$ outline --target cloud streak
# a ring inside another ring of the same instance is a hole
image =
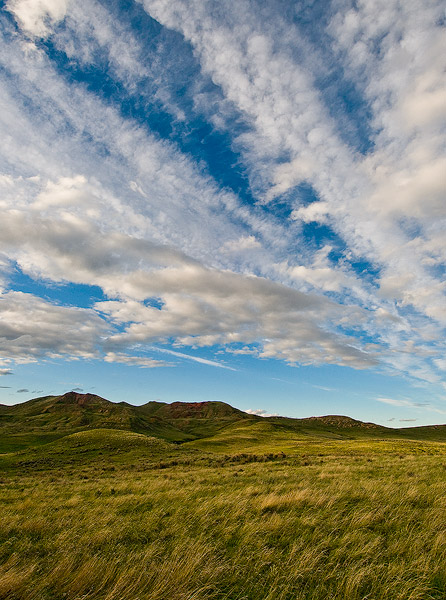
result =
[[[171,350],[166,348],[152,347],[151,349],[157,352],[165,353],[176,357],[200,363],[205,365],[236,371],[237,369],[221,363],[217,361],[214,361],[191,355],[176,351]]]

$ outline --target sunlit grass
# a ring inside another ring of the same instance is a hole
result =
[[[53,448],[53,454],[60,451],[59,458],[78,451],[68,471],[56,461],[46,468],[8,466],[2,479],[0,502],[0,598],[11,600],[213,600],[378,600],[443,600],[446,596],[446,456],[443,444],[344,442],[302,446],[293,454],[258,455],[253,462],[246,455],[209,455],[179,449],[176,461],[172,457],[160,466],[158,445],[152,458],[141,450],[139,457],[126,446],[131,439],[124,439],[121,454],[114,454],[120,438],[107,441],[115,471],[104,467],[104,455],[90,456],[97,446],[88,435],[83,448],[81,435]]]

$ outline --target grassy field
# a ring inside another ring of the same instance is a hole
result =
[[[403,440],[291,440],[288,433],[266,442],[262,431],[224,440],[191,442],[180,446],[129,432],[109,430],[90,430],[59,439],[46,445],[0,456],[0,598],[11,600],[419,600],[446,599],[446,443]]]

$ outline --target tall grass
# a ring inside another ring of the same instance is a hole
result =
[[[262,462],[220,461],[199,461],[160,468],[141,463],[130,468],[123,464],[111,472],[98,469],[95,463],[73,465],[68,473],[55,469],[21,473],[14,471],[2,479],[0,502],[0,598],[11,600],[360,600],[444,600],[446,596],[446,456],[440,452],[421,453],[418,446],[403,454],[367,451],[345,453],[331,444],[315,453]]]

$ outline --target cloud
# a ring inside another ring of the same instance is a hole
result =
[[[241,348],[228,348],[228,352],[232,354],[239,355],[247,355],[258,356],[259,351],[258,348],[254,347],[245,346]]]
[[[417,404],[409,400],[400,399],[384,398],[377,398],[376,400],[383,403],[393,405],[391,406],[404,407],[414,407],[418,406]]]
[[[438,281],[426,265],[432,258],[432,244],[438,245],[438,220],[445,217],[442,195],[444,166],[438,117],[444,80],[441,64],[441,3],[433,2],[426,7],[389,2],[382,11],[380,3],[360,3],[349,11],[343,4],[335,5],[333,15],[328,11],[328,27],[327,70],[341,67],[350,79],[348,83],[361,90],[371,112],[370,150],[364,157],[348,147],[326,105],[323,90],[319,90],[305,62],[301,36],[272,9],[265,8],[261,16],[251,2],[239,2],[236,9],[215,11],[211,2],[176,2],[175,6],[164,0],[144,0],[145,9],[165,26],[179,30],[193,46],[203,69],[221,89],[223,94],[242,113],[247,130],[238,140],[258,198],[269,200],[302,182],[311,184],[321,201],[305,206],[299,205],[291,212],[292,218],[308,223],[314,220],[330,225],[345,241],[353,253],[366,259],[380,269],[384,280],[390,274],[402,279],[413,278],[408,286],[395,286],[391,300],[445,323],[444,282]],[[420,94],[419,108],[423,108],[422,128],[415,122],[404,126],[413,93]],[[403,224],[412,218],[423,232],[414,248],[412,233]],[[317,59],[310,67],[323,70]],[[311,49],[317,56],[318,48],[314,45]]]
[[[339,292],[343,288],[353,289],[354,277],[349,277],[339,270],[328,267],[307,267],[302,265],[286,268],[285,269],[288,275],[291,279],[304,281],[319,289],[323,289],[329,291]]]
[[[320,389],[324,391],[331,392],[336,391],[335,388],[333,388],[317,385],[312,385],[313,388]]]
[[[371,354],[355,347],[354,342],[323,324],[327,320],[344,319],[346,314],[360,321],[365,317],[358,309],[339,305],[313,294],[306,294],[260,277],[248,276],[205,267],[176,249],[116,231],[103,232],[95,223],[70,212],[58,214],[31,213],[10,208],[0,224],[0,231],[4,249],[16,258],[22,269],[32,276],[101,286],[107,295],[121,299],[98,303],[92,312],[63,308],[48,309],[59,316],[73,314],[80,318],[84,315],[96,321],[91,340],[84,344],[76,344],[78,356],[98,356],[99,350],[87,349],[94,344],[94,332],[112,331],[105,321],[111,318],[113,323],[129,323],[125,332],[107,336],[108,346],[150,342],[171,338],[182,344],[202,345],[264,342],[262,356],[278,357],[293,362],[331,362],[363,368],[378,363]],[[85,205],[94,206],[95,202],[84,188],[87,180],[80,178],[62,179],[56,184],[46,185],[37,200],[41,209],[54,204],[55,197],[64,203],[82,198],[87,194]],[[161,297],[163,304],[161,310],[142,304],[143,299]],[[97,184],[95,194],[101,195]]]
[[[18,389],[16,393],[28,393],[29,391],[29,390],[25,388],[20,388],[22,389]]]
[[[438,367],[437,368],[443,371],[446,371],[446,359],[442,359],[438,358],[433,360],[434,364]]]
[[[326,202],[315,202],[306,206],[302,206],[297,209],[293,210],[291,214],[291,218],[295,220],[300,220],[306,223],[317,222],[321,224],[324,223],[328,223],[328,216],[330,212],[330,205]]]
[[[14,83],[3,82],[2,91],[4,136],[13,124],[14,135],[8,137],[8,162],[21,171],[39,175],[40,180],[17,178],[9,196],[18,208],[29,209],[27,198],[35,195],[34,210],[43,210],[51,205],[52,210],[63,211],[64,207],[78,215],[81,211],[107,230],[131,229],[134,235],[182,247],[189,254],[208,255],[209,259],[221,260],[220,246],[214,246],[217,238],[222,245],[226,240],[241,236],[246,225],[267,241],[276,239],[274,222],[268,222],[255,212],[244,209],[235,196],[217,186],[201,169],[179,151],[174,144],[161,141],[136,122],[122,118],[118,112],[81,86],[66,83],[57,73],[42,51],[36,48],[28,55],[18,43],[5,40],[3,63]],[[64,175],[66,170],[60,162],[61,155],[67,157],[72,175]],[[129,187],[129,182],[134,182],[150,202]],[[103,148],[109,156],[106,165],[100,156]],[[73,130],[79,141],[73,145]],[[30,114],[29,102],[34,106]]]
[[[41,37],[46,37],[49,33],[53,25],[64,18],[67,8],[69,0],[8,0],[5,7],[12,12],[23,30],[32,36]]]
[[[376,256],[383,264],[382,289],[403,305],[412,305],[418,310],[444,323],[444,287],[426,268],[430,261],[436,262],[431,252],[440,229],[444,230],[445,211],[442,196],[444,165],[445,158],[441,143],[445,122],[439,123],[440,94],[444,94],[445,78],[442,60],[443,31],[440,24],[442,11],[441,3],[434,1],[423,7],[391,1],[387,3],[361,3],[347,12],[340,10],[332,19],[331,28],[335,48],[340,50],[345,67],[370,103],[373,114],[373,124],[377,131],[374,151],[363,161],[371,190],[363,197],[369,206],[365,211],[375,232],[379,226],[386,237],[373,235]],[[415,237],[404,224],[409,222],[422,233]],[[392,293],[388,284],[389,276],[393,281]]]
[[[411,400],[403,399],[381,398],[376,398],[377,401],[394,406],[399,407],[421,409],[440,414],[446,414],[446,411],[438,408],[434,406],[427,402],[415,402]]]
[[[261,347],[260,356],[281,358],[293,363],[330,362],[361,368],[376,364],[376,358],[354,346],[354,340],[330,330],[325,322],[343,318],[351,310],[352,317],[361,320],[361,315],[356,309],[347,309],[318,296],[302,293],[263,278],[213,270],[196,264],[178,268],[166,268],[145,274],[140,272],[120,281],[121,293],[137,298],[155,296],[162,296],[163,302],[161,309],[148,306],[134,300],[123,301],[104,301],[96,304],[96,309],[118,324],[127,324],[124,332],[109,337],[108,344],[145,344],[154,340],[174,338],[177,344],[203,346],[258,343]]]
[[[142,344],[172,337],[185,346],[260,342],[263,346],[262,356],[280,357],[291,362],[333,362],[362,368],[377,363],[373,356],[354,346],[354,341],[323,326],[325,319],[343,319],[347,313],[360,321],[363,317],[358,309],[342,307],[322,297],[303,293],[263,278],[206,268],[182,253],[171,248],[115,232],[104,235],[97,226],[68,213],[58,219],[34,215],[31,221],[23,211],[7,211],[0,225],[4,247],[11,246],[18,255],[22,268],[30,274],[100,286],[108,295],[122,298],[98,303],[93,310],[54,306],[27,295],[13,292],[3,298],[5,310],[8,305],[17,307],[16,317],[4,331],[4,349],[18,359],[23,352],[30,360],[45,354],[90,358],[99,357],[102,346],[113,352],[113,345]],[[142,304],[143,299],[161,297],[163,304],[161,310]],[[113,333],[114,325],[127,323],[124,333]],[[25,313],[34,310],[39,317],[28,323]],[[107,338],[105,344],[99,341],[99,336]]]
[[[0,371],[0,376],[4,376],[13,374],[13,372],[9,369],[5,369],[1,368]],[[3,387],[5,387],[4,385]]]
[[[128,364],[129,365],[134,365],[145,368],[166,367],[171,366],[175,366],[171,363],[166,363],[166,362],[139,356],[132,356],[120,353],[109,352],[104,356],[104,360],[107,362]]]
[[[261,248],[260,242],[253,235],[241,237],[237,240],[231,240],[225,243],[222,248],[222,252],[238,252],[248,250],[252,250],[256,249]]]
[[[30,294],[10,291],[0,294],[0,315],[2,319],[0,323],[0,356],[23,363],[32,362],[45,357],[54,358],[63,357],[71,359],[82,358],[93,358],[99,356],[98,343],[100,336],[105,334],[109,327],[94,311],[87,309],[57,306]]]
[[[352,345],[354,341],[320,327],[324,316],[330,320],[341,308],[323,298],[309,296],[261,278],[249,277],[206,269],[196,263],[178,268],[165,268],[144,272],[137,271],[124,277],[109,265],[115,276],[104,275],[104,287],[110,290],[113,283],[129,299],[99,302],[93,310],[55,305],[29,294],[18,292],[6,292],[0,296],[0,311],[8,317],[0,329],[0,352],[5,358],[28,362],[44,358],[100,358],[105,350],[105,360],[138,364],[142,366],[164,366],[165,363],[122,353],[122,349],[137,344],[142,346],[172,337],[181,345],[211,346],[216,344],[259,343],[261,356],[277,357],[294,363],[333,362],[363,368],[375,363],[375,358]],[[206,364],[233,369],[223,364],[178,352],[159,349],[157,350]],[[131,297],[141,298],[162,296],[163,302],[161,309],[145,305]],[[96,274],[96,281],[101,283],[101,274]]]
[[[213,11],[211,2],[176,2],[175,7],[163,0],[144,0],[143,4],[148,13],[166,26],[180,31],[194,47],[203,69],[221,89],[224,95],[243,115],[249,128],[238,140],[240,147],[250,147],[245,157],[252,170],[252,183],[257,189],[262,179],[274,184],[264,196],[267,201],[312,176],[322,165],[319,157],[341,150],[334,145],[333,126],[327,117],[327,112],[315,87],[310,72],[290,57],[288,48],[294,38],[299,45],[302,38],[292,27],[285,31],[283,20],[272,9],[270,19],[265,19],[267,8],[260,14],[252,3],[241,1],[236,7],[225,1],[226,10]],[[277,157],[289,154],[290,160],[277,163]]]
[[[271,417],[280,416],[276,413],[270,413],[267,411],[263,409],[247,409],[245,412],[252,415],[255,415],[263,417]]]
[[[227,365],[221,363],[217,361],[214,361],[191,355],[163,348],[153,347],[153,350],[188,360],[189,360],[210,366],[236,371],[237,370]]]

